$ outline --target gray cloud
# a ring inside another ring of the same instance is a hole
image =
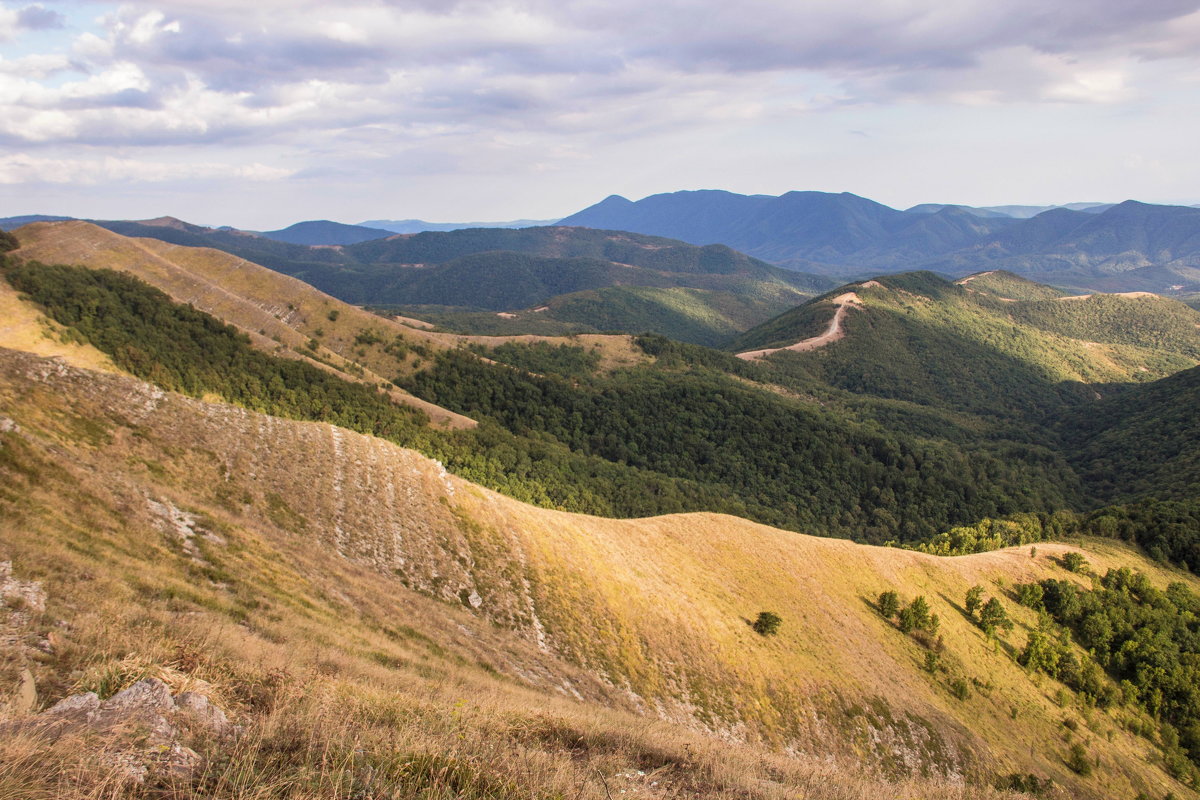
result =
[[[30,5],[17,12],[17,27],[29,30],[44,30],[62,28],[65,24],[65,17],[58,12],[45,8],[40,5]]]

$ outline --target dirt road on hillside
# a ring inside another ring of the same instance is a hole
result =
[[[814,350],[844,338],[843,321],[848,309],[856,306],[861,308],[862,302],[855,292],[849,292],[834,298],[831,302],[838,307],[828,327],[823,333],[816,336],[785,347],[760,349],[736,354],[737,359],[750,360],[764,357],[785,350],[803,352]]]

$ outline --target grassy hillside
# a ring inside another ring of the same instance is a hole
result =
[[[244,728],[236,740],[179,733],[205,760],[195,772],[152,773],[146,786],[120,786],[103,751],[142,758],[135,739],[62,736],[50,745],[0,735],[5,761],[0,786],[13,797],[230,796],[340,798],[383,793],[392,797],[609,798],[621,792],[654,798],[994,798],[991,784],[1050,780],[1071,797],[1194,796],[1148,759],[1157,731],[1132,707],[1090,708],[1082,693],[1020,667],[1011,657],[1038,628],[1037,614],[1013,602],[1008,586],[1052,578],[1087,587],[1086,578],[1059,565],[1064,554],[1080,549],[1096,572],[1124,566],[1143,570],[1153,585],[1197,583],[1112,543],[1050,544],[953,559],[807,537],[709,513],[620,522],[536,509],[446,475],[439,465],[391,444],[323,424],[291,422],[173,395],[125,378],[90,372],[0,350],[0,473],[0,559],[11,559],[16,579],[41,583],[45,609],[4,610],[22,636],[4,640],[6,698],[32,680],[35,712],[78,690],[94,689],[106,696],[148,674],[210,695]],[[881,616],[873,602],[884,590],[926,599],[941,622],[928,647]],[[961,610],[962,597],[977,583],[1006,606],[1016,627],[995,643]],[[777,635],[761,637],[746,623],[766,609],[783,619]],[[1088,776],[1071,768],[1075,744],[1086,754]],[[9,721],[31,719],[9,705]]]
[[[1145,382],[1195,365],[1200,355],[1200,314],[1176,301],[1159,298],[1093,296],[1082,299],[1022,299],[993,296],[986,278],[955,284],[927,272],[887,276],[835,290],[742,335],[729,348],[738,351],[789,345],[820,333],[833,314],[832,299],[852,289],[861,303],[845,315],[845,338],[811,352],[771,355],[778,368],[813,377],[846,390],[975,413],[1026,418],[1061,412],[1092,395],[1081,384]],[[1022,287],[1009,280],[1004,290]],[[1037,294],[1037,290],[1023,287],[1023,294]]]
[[[178,302],[190,304],[239,328],[256,348],[284,357],[303,360],[321,368],[330,369],[343,379],[379,385],[412,368],[419,358],[448,345],[420,330],[388,321],[331,297],[306,284],[221,251],[174,245],[152,239],[129,239],[80,220],[60,223],[28,225],[20,230],[20,248],[11,254],[13,261],[38,261],[54,264],[84,264],[97,269],[114,269],[127,272],[163,290]],[[390,392],[393,400],[420,409],[439,427],[472,427],[474,422],[396,390]]]

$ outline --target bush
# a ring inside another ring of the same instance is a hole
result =
[[[970,688],[968,682],[960,678],[953,680],[950,684],[950,690],[952,695],[958,699],[964,701],[970,697]]]
[[[885,591],[880,594],[877,603],[881,615],[890,620],[894,618],[899,612],[899,600],[896,591]]]
[[[1088,571],[1088,562],[1082,554],[1077,552],[1068,552],[1063,555],[1062,560],[1063,567],[1069,571],[1077,573],[1084,573]]]
[[[1093,769],[1093,765],[1083,744],[1079,742],[1075,742],[1071,747],[1065,762],[1070,769],[1081,776],[1087,777],[1091,775]]]
[[[782,622],[781,617],[770,611],[761,611],[751,626],[755,632],[763,636],[769,636],[777,634]]]
[[[965,597],[965,609],[968,615],[973,617],[982,605],[982,600],[984,591],[983,587],[979,585],[975,585],[968,590]]]

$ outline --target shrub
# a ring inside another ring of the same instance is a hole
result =
[[[336,309],[331,309],[327,315],[328,320],[332,322],[336,321],[340,315],[340,310]]]
[[[769,611],[761,611],[751,626],[755,632],[763,636],[769,636],[777,634],[782,622],[781,617],[773,612]]]
[[[965,599],[965,608],[968,614],[973,617],[982,605],[982,600],[984,589],[979,585],[975,585],[967,591]]]
[[[991,597],[980,611],[979,623],[989,637],[1001,631],[1011,630],[1013,625],[1002,605],[997,598]]]
[[[970,697],[970,688],[968,682],[960,678],[953,680],[950,684],[950,690],[952,695],[958,699],[964,701]]]
[[[1082,554],[1077,552],[1068,552],[1063,555],[1062,560],[1063,567],[1069,571],[1077,573],[1084,573],[1088,571],[1088,562]]]
[[[1083,744],[1079,742],[1075,742],[1071,746],[1069,753],[1065,760],[1066,765],[1073,771],[1082,776],[1087,777],[1091,775],[1093,769],[1093,765]]]
[[[895,591],[885,591],[880,594],[877,603],[880,613],[889,620],[894,618],[898,614],[900,609],[898,596]]]

